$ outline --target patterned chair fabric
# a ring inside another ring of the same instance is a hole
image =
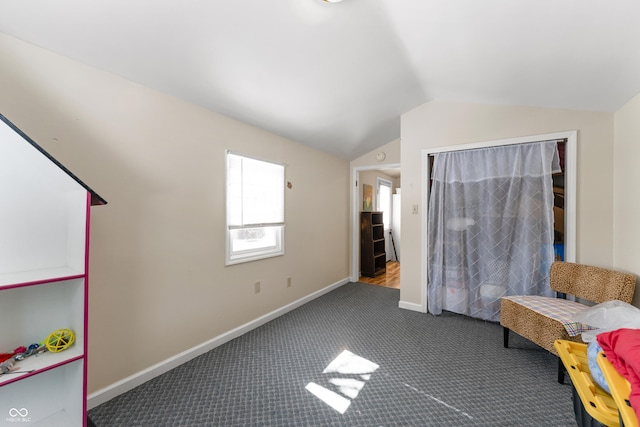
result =
[[[581,342],[581,333],[590,327],[570,321],[573,314],[587,307],[587,305],[564,299],[535,296],[514,296],[501,298],[500,324],[504,327],[504,346],[508,348],[508,334],[511,330],[558,356],[554,343],[557,339]],[[557,261],[552,264],[550,274],[550,287],[559,294],[569,294],[594,303],[600,303],[611,300],[620,300],[630,304],[635,290],[636,279],[634,275],[588,265]]]

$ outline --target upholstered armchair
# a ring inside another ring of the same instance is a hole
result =
[[[505,296],[501,300],[500,323],[503,327],[504,348],[508,348],[510,330],[529,340],[557,356],[559,356],[554,346],[555,339],[581,342],[581,334],[588,326],[572,321],[573,315],[588,307],[589,303],[600,303],[610,300],[620,300],[630,304],[634,293],[636,280],[634,275],[593,266],[557,261],[552,264],[550,274],[550,287],[558,294],[558,298],[539,296]],[[564,366],[558,358],[558,382],[564,383]],[[567,299],[565,295],[573,295],[579,300],[586,300],[585,304]]]

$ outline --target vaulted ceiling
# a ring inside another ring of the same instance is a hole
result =
[[[439,100],[509,104],[613,112],[640,91],[640,3],[636,0],[350,0],[332,4],[319,0],[135,0],[0,0],[0,32],[118,75],[346,159],[355,158],[400,136],[400,115],[425,102]]]

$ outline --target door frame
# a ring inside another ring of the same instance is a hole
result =
[[[427,261],[429,257],[428,244],[428,204],[430,188],[427,184],[431,175],[429,156],[438,153],[518,144],[557,139],[566,139],[565,152],[565,234],[564,252],[565,261],[576,262],[576,228],[577,220],[576,216],[577,182],[577,130],[528,136],[465,144],[422,149],[422,179],[423,187],[421,203],[424,208],[421,215],[422,227],[421,245],[422,249],[421,272],[421,297],[420,312],[428,313],[428,265]]]
[[[351,260],[350,282],[358,282],[360,275],[360,268],[359,264],[360,254],[360,231],[359,216],[360,208],[358,203],[359,199],[359,192],[362,188],[359,184],[359,173],[362,171],[369,171],[389,169],[401,168],[401,163],[394,163],[390,164],[382,164],[363,166],[357,166],[352,168],[351,173],[351,190],[350,194],[351,204]]]

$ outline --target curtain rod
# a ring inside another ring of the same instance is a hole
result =
[[[501,147],[505,147],[524,144],[529,144],[541,142],[552,142],[563,143],[567,144],[568,140],[567,138],[563,138],[559,139],[543,140],[538,141],[534,141],[522,143],[518,143],[503,145],[498,145]],[[492,148],[497,147],[499,146],[489,146],[487,147],[469,148],[457,150],[451,150],[446,152],[466,151],[473,150],[478,150],[488,148]],[[434,157],[436,153],[429,153],[428,156],[430,157]]]

